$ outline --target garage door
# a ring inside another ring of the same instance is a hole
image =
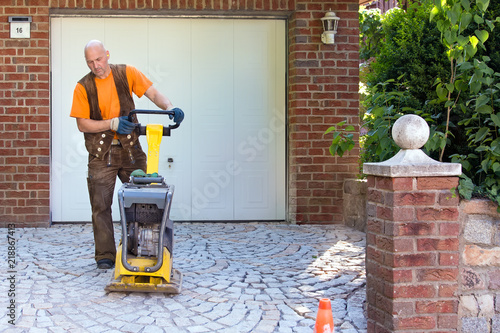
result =
[[[124,63],[133,65],[146,74],[158,89],[171,99],[174,104],[185,111],[186,117],[182,125],[162,140],[159,172],[170,183],[176,185],[171,215],[174,220],[208,221],[213,220],[284,220],[285,213],[285,22],[281,20],[205,19],[170,18],[92,18],[56,17],[51,20],[52,115],[52,169],[51,208],[53,221],[90,221],[90,207],[86,185],[87,157],[82,134],[77,129],[75,120],[69,117],[74,86],[79,79],[89,71],[84,60],[83,47],[90,39],[102,40],[110,53],[110,63]],[[168,123],[167,117],[139,115],[141,124]],[[147,98],[135,99],[137,109],[158,109]],[[118,220],[119,215],[115,192],[113,219]],[[145,138],[140,138],[145,151],[147,146]],[[117,181],[116,191],[121,184]]]

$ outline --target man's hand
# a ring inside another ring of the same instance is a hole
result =
[[[129,134],[135,129],[136,125],[135,123],[128,121],[128,117],[126,116],[121,116],[123,117],[119,117],[111,119],[110,125],[110,129],[115,131],[119,134]]]
[[[174,111],[174,115],[169,115],[169,118],[174,120],[173,121],[176,123],[181,123],[184,118],[184,112],[179,108],[174,108],[170,110],[173,111]]]

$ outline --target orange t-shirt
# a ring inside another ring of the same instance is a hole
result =
[[[116,88],[112,72],[107,78],[103,79],[94,78],[97,88],[99,105],[103,119],[111,119],[120,115],[120,105]],[[142,73],[134,67],[127,65],[126,68],[126,74],[131,95],[132,92],[140,98],[153,83]],[[75,87],[73,98],[73,102],[70,117],[83,118],[90,119],[90,108],[85,88],[79,83]]]

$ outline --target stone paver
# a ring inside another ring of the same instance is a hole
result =
[[[15,267],[16,318],[15,325],[10,325],[8,315],[9,269],[2,269],[2,283],[0,287],[0,331],[7,332],[218,332],[313,332],[319,298],[331,298],[336,333],[366,332],[365,295],[365,234],[347,227],[337,225],[319,226],[300,226],[282,223],[175,223],[174,267],[183,272],[183,289],[180,295],[128,292],[105,293],[104,288],[111,278],[113,270],[97,270],[93,257],[93,240],[91,224],[57,224],[49,228],[15,229],[17,263]],[[8,263],[7,229],[0,229],[4,234],[0,239],[2,263]],[[120,239],[120,226],[116,225],[116,239]]]

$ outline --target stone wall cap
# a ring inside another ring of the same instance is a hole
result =
[[[402,149],[393,157],[386,161],[378,163],[364,163],[363,168],[363,173],[369,175],[392,177],[425,177],[448,176],[458,176],[462,174],[462,168],[460,163],[445,163],[434,160],[428,156],[420,149],[427,141],[430,133],[429,126],[423,118],[417,115],[411,114],[407,114],[397,119],[392,128],[392,136],[396,144]]]
[[[447,176],[459,176],[462,172],[462,166],[458,163],[446,163],[435,161],[419,149],[402,149],[393,157],[386,161],[378,163],[364,163],[363,168],[363,173],[369,175],[392,177],[424,177]]]

